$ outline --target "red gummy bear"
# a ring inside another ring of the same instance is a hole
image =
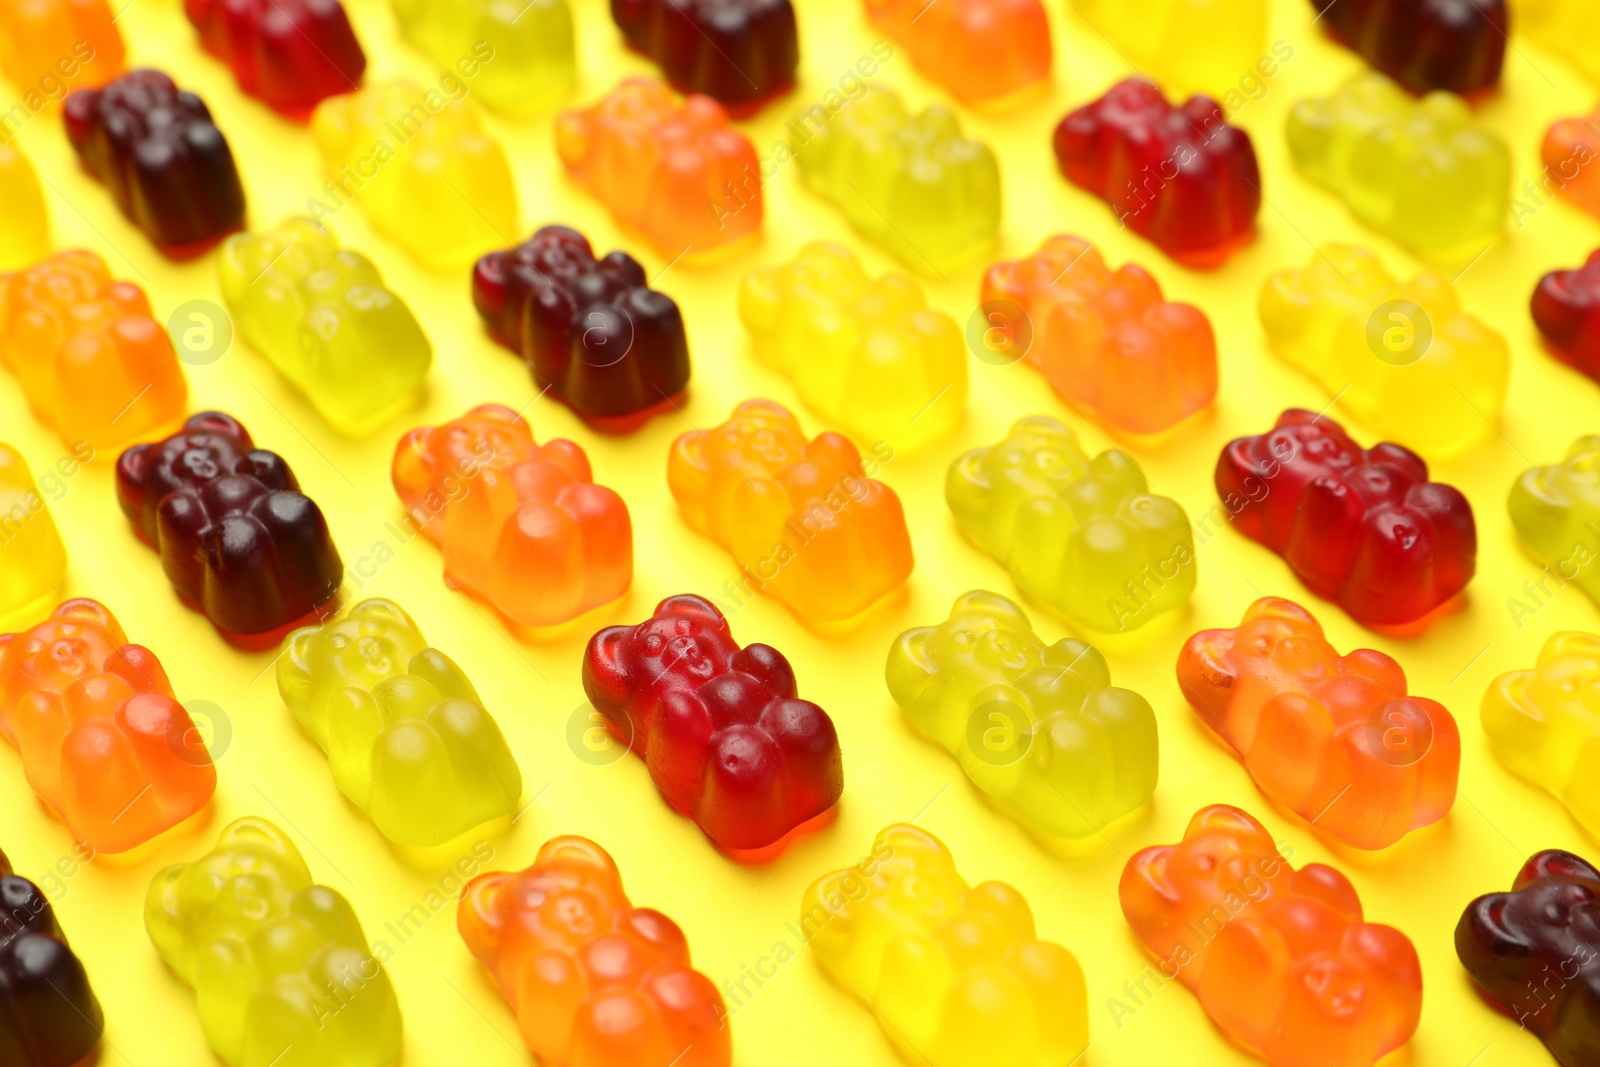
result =
[[[843,792],[842,762],[836,730],[825,710],[799,698],[792,668],[782,653],[762,643],[739,647],[719,609],[702,597],[684,594],[662,600],[653,616],[636,626],[613,626],[597,632],[589,642],[583,665],[584,690],[612,733],[645,759],[653,780],[674,809],[693,819],[716,845],[731,852],[749,852],[779,843],[798,826],[829,811]]]
[[[278,112],[297,121],[306,121],[315,105],[324,98],[357,90],[366,67],[366,59],[340,0],[184,0],[185,13],[197,29],[204,49],[229,65],[244,92],[258,98]]]
[[[1587,376],[1600,382],[1600,250],[1595,250],[1580,269],[1551,271],[1541,278],[1531,300],[1532,317],[1547,345],[1561,360]]]
[[[1156,86],[1142,79],[1129,78],[1112,87],[1104,96],[1066,115],[1054,133],[1054,151],[1066,179],[1109,202],[1120,221],[1179,260],[1197,265],[1214,265],[1249,240],[1261,201],[1259,168],[1252,142],[1247,132],[1229,125],[1219,105],[1209,97],[1193,96],[1181,108],[1171,105]]]
[[[1215,474],[1215,485],[1239,532],[1280,554],[1313,592],[1337,603],[1362,624],[1401,624],[1416,621],[1461,591],[1474,574],[1477,544],[1473,513],[1467,499],[1454,487],[1429,481],[1426,463],[1416,454],[1391,442],[1362,450],[1335,421],[1306,410],[1284,410],[1270,433],[1234,439],[1221,452]]]

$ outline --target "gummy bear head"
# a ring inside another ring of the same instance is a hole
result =
[[[1518,875],[1511,892],[1481,897],[1470,909],[1485,932],[1494,936],[1496,950],[1506,955],[1571,958],[1579,954],[1580,945],[1587,947],[1586,959],[1593,961],[1600,952],[1600,872],[1582,858],[1562,850],[1546,850],[1531,857]]]
[[[84,677],[101,672],[116,651],[126,643],[126,637],[110,611],[92,599],[73,599],[61,603],[46,620],[23,632],[0,637],[0,707],[11,707],[30,690],[63,691]]]
[[[1233,636],[1230,658],[1235,665],[1243,665],[1251,673],[1299,678],[1318,677],[1334,669],[1337,655],[1326,640],[1319,623],[1306,609],[1287,599],[1266,596],[1251,605]]]
[[[618,627],[620,644],[614,651],[615,659],[635,678],[663,681],[670,679],[696,687],[702,682],[725,673],[737,648],[725,619],[715,605],[700,596],[685,594],[666,598],[658,604],[653,616],[629,630]]]
[[[369,689],[381,681],[407,671],[414,657],[428,647],[417,625],[397,603],[375,597],[355,605],[345,616],[324,625],[306,627],[292,633],[286,640],[284,658],[280,662],[278,678],[286,699],[307,698],[327,686],[354,685]]]
[[[1535,671],[1515,674],[1511,683],[1519,700],[1538,721],[1547,722],[1563,714],[1585,720],[1600,713],[1600,637],[1575,631],[1553,634],[1542,648]]]
[[[1290,873],[1265,827],[1243,810],[1219,803],[1202,809],[1192,817],[1181,842],[1174,845],[1148,848],[1134,856],[1124,874],[1122,894],[1125,910],[1131,898],[1148,899],[1151,890],[1165,906],[1173,906],[1182,900],[1221,900],[1240,892],[1261,900],[1258,884]]]

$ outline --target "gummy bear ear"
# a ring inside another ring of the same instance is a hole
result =
[[[1200,809],[1194,816],[1185,831],[1184,841],[1215,833],[1225,834],[1239,841],[1249,841],[1263,845],[1269,851],[1276,851],[1276,846],[1264,826],[1243,810],[1229,805],[1217,804]]]
[[[264,818],[249,816],[237,820],[224,829],[219,837],[215,851],[236,850],[263,852],[280,858],[299,870],[309,884],[311,878],[303,858],[289,837],[275,825]]]
[[[1320,625],[1311,613],[1293,601],[1278,597],[1263,597],[1252,603],[1247,610],[1241,622],[1241,626],[1260,618],[1281,619],[1291,624],[1296,631],[1321,639],[1323,635]]]
[[[1561,659],[1580,656],[1592,659],[1600,667],[1600,637],[1576,631],[1564,631],[1552,635],[1547,641],[1540,653],[1538,661],[1540,667]]]
[[[13,869],[8,859],[3,850],[0,850],[0,877],[12,874]]]
[[[726,620],[718,608],[708,600],[695,594],[678,594],[662,600],[654,611],[656,616],[680,617],[698,621],[715,631],[725,634],[729,632]]]
[[[349,613],[349,618],[386,622],[413,631],[417,630],[415,623],[407,613],[396,603],[385,598],[370,598],[354,606]]]
[[[1518,890],[1535,881],[1542,880],[1565,882],[1580,880],[1592,882],[1600,890],[1600,871],[1585,860],[1569,852],[1551,849],[1539,852],[1529,858],[1514,882],[1513,889]]]
[[[119,646],[126,643],[126,636],[110,611],[99,602],[89,598],[76,598],[62,602],[52,614],[50,618],[87,623],[105,634],[112,644]]]
[[[586,838],[574,835],[567,835],[550,839],[540,850],[535,861],[535,866],[540,867],[548,865],[569,868],[574,867],[585,868],[614,883],[620,883],[620,874],[612,858],[600,845]]]
[[[973,614],[1007,623],[1010,629],[1031,630],[1031,623],[1020,607],[1003,595],[980,589],[968,591],[957,598],[953,604],[949,616],[952,620],[961,615]]]
[[[277,664],[276,675],[280,691],[286,701],[294,694],[302,699],[309,697],[310,679],[312,673],[311,652],[323,627],[314,625],[300,628],[290,633],[285,640],[284,651]]]
[[[232,438],[239,443],[241,450],[248,451],[253,448],[252,440],[248,432],[240,422],[232,416],[219,411],[209,410],[194,414],[185,423],[183,428],[185,433],[212,433]]]

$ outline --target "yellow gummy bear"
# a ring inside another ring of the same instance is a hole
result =
[[[1507,507],[1514,527],[1530,548],[1564,579],[1575,583],[1592,598],[1600,602],[1600,435],[1586,435],[1573,442],[1563,463],[1529,469],[1519,476],[1511,491]]]
[[[1096,30],[1110,40],[1124,59],[1159,82],[1171,96],[1202,93],[1218,97],[1239,91],[1242,78],[1263,78],[1266,66],[1293,56],[1293,51],[1281,55],[1276,45],[1270,55],[1265,51],[1269,12],[1267,0],[1155,0],[1135,5],[1123,0],[1075,0],[1069,5]]]
[[[1395,441],[1431,457],[1457,450],[1487,432],[1505,404],[1511,354],[1505,339],[1463,309],[1448,277],[1425,270],[1403,285],[1390,275],[1373,252],[1356,246],[1325,245],[1313,254],[1306,267],[1279,271],[1269,277],[1260,294],[1259,313],[1274,354],[1315,378],[1346,409],[1382,439]]]
[[[1502,228],[1510,193],[1510,152],[1502,138],[1477,124],[1468,105],[1459,96],[1436,90],[1417,101],[1385,76],[1371,71],[1353,76],[1330,96],[1299,101],[1292,108],[1286,128],[1291,157],[1311,178],[1340,195],[1358,219],[1427,259],[1444,262],[1478,255]]]
[[[1181,506],[1169,498],[1150,494],[1143,472],[1132,458],[1120,450],[1107,450],[1090,460],[1071,429],[1050,417],[1034,416],[1019,420],[1000,444],[972,450],[954,460],[946,475],[945,496],[960,528],[972,541],[1006,565],[1019,587],[1030,597],[1090,628],[1105,631],[1135,630],[1160,613],[1184,603],[1194,591],[1197,573],[1191,525]]]
[[[871,854],[861,864],[825,875],[805,891],[800,927],[822,967],[876,1011],[885,1032],[908,1061],[923,1067],[1063,1067],[1076,1061],[1088,1044],[1086,985],[1081,967],[1068,949],[1037,938],[1030,907],[1013,886],[993,881],[970,887],[957,871],[951,854],[937,837],[913,825],[895,824],[878,834]]]
[[[1600,8],[1591,0],[1517,0],[1511,5],[1514,28],[1545,48],[1562,56],[1590,78],[1600,80],[1600,50],[1595,47],[1596,40],[1600,40]]]
[[[327,886],[313,884],[304,860],[286,834],[265,819],[240,818],[223,831],[214,850],[196,861],[167,868],[153,878],[145,902],[145,926],[161,958],[194,988],[201,1025],[213,1050],[232,1067],[387,1067],[401,1052],[401,1016],[388,975],[370,953],[359,921],[345,897]]]
[[[513,811],[523,789],[520,771],[499,728],[460,668],[442,652],[428,646],[418,627],[396,603],[376,598],[361,602],[336,621],[291,632],[276,669],[280,695],[297,720],[325,751],[338,788],[356,805],[368,813],[381,833],[398,844],[424,848],[442,844]]]
[[[1158,765],[1157,724],[1151,705],[1136,692],[1111,686],[1108,665],[1100,652],[1084,641],[1068,637],[1048,646],[1035,634],[1026,615],[1012,600],[980,589],[957,598],[945,623],[904,631],[891,647],[885,672],[889,691],[914,722],[957,757],[967,775],[1010,814],[1043,833],[1075,839],[1099,832],[1105,825],[1147,803],[1156,785]]]
[[[463,268],[485,252],[506,244],[517,227],[517,198],[509,162],[500,144],[482,130],[475,111],[464,96],[453,101],[434,86],[426,89],[408,80],[391,80],[323,100],[312,115],[311,127],[328,179],[323,192],[337,210],[353,199],[361,204],[373,226],[431,268]]]
[[[0,442],[0,622],[13,618],[36,616],[44,606],[61,600],[66,575],[67,559],[64,547],[45,501],[38,491],[23,456],[9,445]]]
[[[20,269],[44,258],[50,251],[48,216],[42,189],[36,173],[29,161],[12,144],[0,144],[0,271]]]
[[[793,379],[804,403],[867,442],[888,441],[908,449],[948,431],[960,420],[967,393],[966,351],[960,327],[948,315],[928,307],[918,282],[893,272],[872,280],[852,250],[834,242],[813,242],[785,265],[751,270],[740,287],[740,317],[755,339],[755,352],[765,362]]]
[[[503,113],[522,114],[550,106],[566,96],[576,78],[574,20],[566,0],[390,0],[403,37],[447,71],[447,77],[458,77],[487,107]]]

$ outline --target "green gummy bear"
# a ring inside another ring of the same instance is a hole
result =
[[[1519,476],[1510,493],[1508,507],[1513,526],[1530,548],[1563,580],[1572,582],[1599,603],[1600,600],[1600,499],[1600,435],[1587,435],[1577,438],[1560,464],[1531,468]],[[1526,614],[1532,614],[1539,602],[1535,597],[1532,607],[1527,607]]]
[[[568,94],[576,78],[574,18],[567,0],[391,0],[404,39],[425,53],[489,108],[508,114],[524,114],[550,107]]]

